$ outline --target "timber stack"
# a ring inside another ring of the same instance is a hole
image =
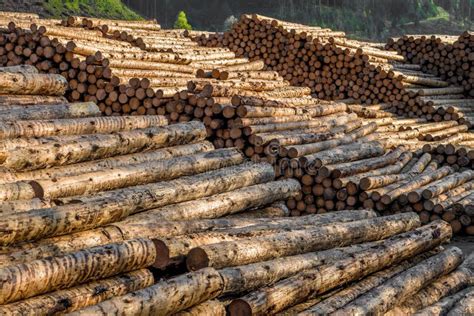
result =
[[[439,121],[443,119],[449,120],[453,119],[471,127],[472,117],[470,112],[461,113],[457,110],[442,111],[450,105],[465,107],[473,100],[455,100],[454,104],[449,104],[453,99],[464,98],[463,94],[464,88],[451,81],[422,71],[421,65],[406,64],[406,58],[395,51],[383,50],[380,44],[362,42],[346,39],[344,33],[321,28],[286,22],[257,15],[243,15],[230,31],[220,34],[189,35],[196,41],[206,47],[224,46],[230,48],[237,56],[248,57],[251,61],[260,60],[264,62],[265,69],[276,71],[293,85],[309,87],[316,98],[330,100],[353,98],[358,102],[369,105],[376,104],[391,104],[390,111],[402,115],[413,117],[423,117],[429,120]]]

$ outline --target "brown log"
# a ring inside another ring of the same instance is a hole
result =
[[[0,72],[0,88],[3,94],[31,94],[33,95],[38,94],[58,96],[64,95],[68,84],[65,78],[59,75],[49,74],[39,74],[28,72],[15,73],[7,72]]]
[[[446,315],[455,307],[458,302],[464,298],[468,297],[472,297],[474,290],[472,286],[469,287],[450,296],[444,298],[438,302],[425,308],[418,311],[415,315],[419,316],[424,315]]]
[[[194,306],[186,310],[177,313],[174,315],[181,316],[197,316],[201,315],[212,316],[225,316],[226,312],[225,305],[221,302],[217,300],[210,300],[203,303]]]
[[[54,96],[32,95],[22,95],[2,94],[0,97],[0,108],[5,105],[46,105],[65,104],[67,103],[67,99],[61,96]]]
[[[18,109],[14,109],[6,111],[2,111],[2,107],[0,107],[0,121],[36,120],[47,119],[57,119],[76,118],[96,116],[100,114],[100,111],[96,104],[91,102],[84,102],[82,103],[58,104],[45,106],[41,105],[25,105]]]

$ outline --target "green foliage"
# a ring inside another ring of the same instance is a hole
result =
[[[186,15],[184,11],[180,11],[177,16],[177,18],[174,24],[174,28],[177,29],[181,29],[192,30],[192,27],[188,22]]]
[[[135,20],[143,19],[139,15],[123,4],[121,0],[45,0],[44,5],[45,9],[49,12],[52,17],[59,18],[70,15],[82,15],[114,19]]]

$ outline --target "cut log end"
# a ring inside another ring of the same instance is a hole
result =
[[[156,249],[156,253],[157,255],[155,261],[152,266],[155,268],[162,269],[166,267],[170,264],[170,259],[169,250],[165,243],[163,241],[156,239],[152,239]]]
[[[252,310],[250,304],[245,301],[246,300],[238,299],[234,299],[228,307],[228,311],[230,316],[251,316],[252,314]]]
[[[197,247],[190,250],[187,256],[186,261],[186,265],[188,270],[191,271],[195,271],[204,268],[209,267],[209,259],[205,251],[201,248]]]

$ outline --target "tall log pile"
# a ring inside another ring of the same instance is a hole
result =
[[[406,58],[396,52],[378,49],[378,45],[346,39],[344,33],[316,27],[311,27],[282,21],[257,15],[243,15],[230,31],[220,34],[190,35],[200,45],[208,47],[229,47],[237,56],[248,57],[251,61],[259,60],[264,61],[265,69],[276,71],[293,85],[309,87],[316,98],[330,100],[352,98],[361,103],[368,104],[391,103],[390,111],[411,117],[424,117],[430,121],[455,120],[471,127],[472,117],[470,111],[458,111],[470,106],[472,99],[464,99],[462,83],[424,72],[425,68],[416,65],[406,64]],[[464,34],[462,38],[466,50],[458,57],[463,60],[462,68],[465,73],[472,72],[472,61],[465,63],[469,55],[470,37]]]

